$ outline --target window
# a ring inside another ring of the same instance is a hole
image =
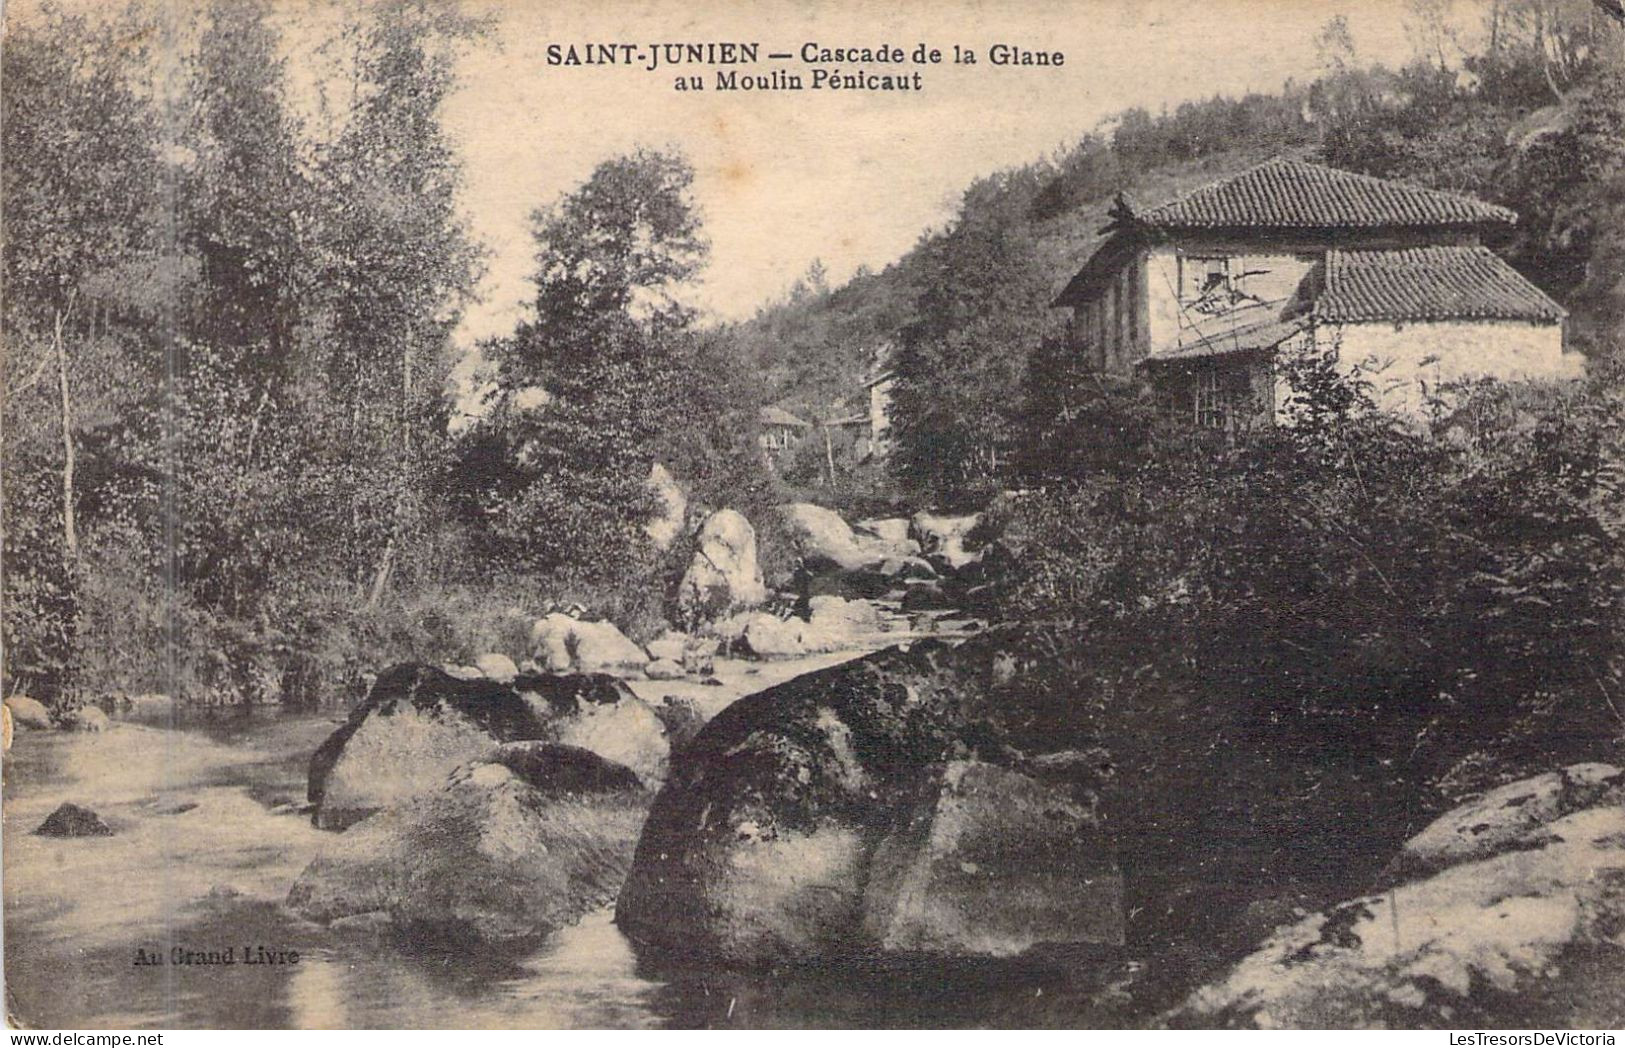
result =
[[[1189,302],[1209,297],[1218,292],[1228,291],[1230,286],[1230,259],[1225,256],[1190,256],[1183,259],[1180,267],[1182,280],[1181,297]]]
[[[1203,369],[1195,374],[1194,406],[1196,424],[1203,428],[1223,428],[1226,424],[1230,407],[1223,373],[1215,369]]]
[[[1250,369],[1246,366],[1206,366],[1177,375],[1169,374],[1157,383],[1159,406],[1164,416],[1171,421],[1201,428],[1231,431],[1246,428],[1268,410],[1268,405],[1256,402]]]

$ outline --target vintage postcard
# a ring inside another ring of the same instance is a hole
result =
[[[1619,0],[767,0],[9,0],[0,47],[3,381],[3,943],[6,1022],[20,1030],[922,1028],[1547,1030],[1547,1044],[1610,1045],[1625,1016],[1625,21]]]

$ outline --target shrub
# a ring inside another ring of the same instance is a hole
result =
[[[1350,891],[1458,790],[1580,759],[1619,759],[1625,670],[1625,422],[1618,365],[1599,365],[1585,387],[1479,384],[1456,390],[1427,427],[1385,416],[1333,374],[1309,383],[1301,422],[1215,449],[1156,440],[1125,470],[1089,473],[1003,502],[994,522],[1016,554],[992,581],[994,606],[1005,619],[1065,623],[1052,656],[1067,718],[1052,731],[1110,748],[1121,778],[1114,803],[1127,863],[1152,885],[1161,877],[1194,887],[1179,920],[1200,916],[1200,885],[1215,878],[1260,876],[1275,885],[1332,884]]]

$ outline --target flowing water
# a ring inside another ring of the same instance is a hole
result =
[[[678,967],[675,977],[639,959],[604,909],[522,953],[479,950],[434,951],[365,927],[341,932],[302,920],[281,907],[291,884],[329,837],[300,813],[309,755],[338,722],[337,715],[259,713],[166,727],[120,722],[102,735],[20,731],[4,761],[3,848],[7,1008],[16,1024],[37,1028],[182,1028],[339,1027],[548,1028],[872,1025],[876,1026],[1023,1025],[1072,1020],[1034,1008],[1060,1003],[1040,976],[839,972],[792,979]],[[93,809],[116,831],[112,837],[56,839],[32,835],[33,829],[64,800]],[[171,960],[175,948],[232,957],[233,964],[137,964],[146,955]],[[267,953],[298,951],[298,964],[250,964]]]

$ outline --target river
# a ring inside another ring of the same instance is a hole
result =
[[[19,732],[4,765],[3,841],[6,1003],[15,1024],[35,1028],[559,1028],[1047,1025],[1063,1018],[1048,1007],[1061,1004],[1048,977],[996,973],[837,972],[793,978],[683,968],[677,977],[642,962],[604,909],[524,952],[426,952],[419,946],[367,928],[341,932],[302,920],[281,906],[290,886],[330,836],[294,810],[303,801],[309,756],[342,715],[263,712],[192,719],[177,727],[117,721],[105,734]],[[116,831],[110,838],[51,839],[30,832],[64,800],[93,809]],[[708,698],[711,707],[839,657],[825,656],[808,665],[751,670]],[[235,964],[137,965],[141,954],[168,954],[175,948],[232,953]],[[298,964],[244,964],[258,946],[300,954]]]

